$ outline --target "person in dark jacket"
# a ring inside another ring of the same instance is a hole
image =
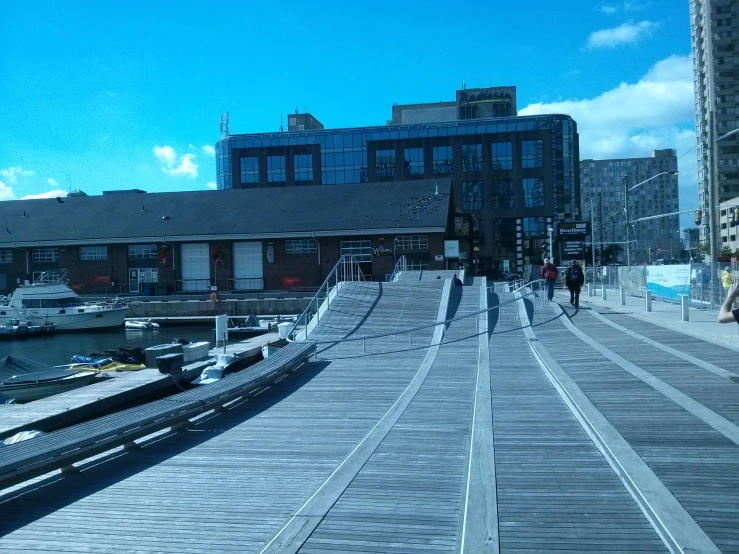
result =
[[[454,287],[455,286],[463,286],[463,282],[458,278],[457,274],[454,274],[452,279]]]
[[[565,276],[565,284],[570,292],[570,304],[576,307],[579,307],[579,297],[581,288],[584,282],[584,275],[582,269],[577,260],[573,260]]]
[[[558,269],[550,260],[548,257],[544,259],[544,264],[541,270],[541,276],[545,281],[546,292],[548,301],[552,301],[554,292],[554,284],[558,276]]]

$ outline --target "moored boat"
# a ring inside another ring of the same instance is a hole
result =
[[[121,326],[130,308],[119,301],[84,303],[73,290],[68,287],[64,277],[51,278],[47,273],[42,273],[40,277],[32,283],[26,282],[15,290],[11,295],[0,302],[0,323],[8,324],[14,320],[24,319],[35,325],[54,325],[57,331],[98,329]]]
[[[32,401],[84,386],[92,382],[98,375],[94,372],[75,372],[64,369],[53,368],[32,360],[15,356],[6,356],[0,360],[0,392],[14,399],[19,403]]]
[[[137,329],[141,330],[150,329],[157,329],[161,326],[158,323],[154,322],[150,319],[146,320],[129,320],[125,321],[125,329]]]

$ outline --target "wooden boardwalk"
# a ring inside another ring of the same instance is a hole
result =
[[[50,476],[0,494],[0,552],[220,552],[386,553],[702,552],[739,552],[739,409],[736,392],[739,373],[730,362],[734,351],[680,335],[603,310],[598,314],[582,309],[570,318],[554,305],[518,301],[501,287],[488,294],[482,279],[464,287],[452,287],[446,280],[346,284],[309,338],[320,341],[316,358],[253,397],[199,418],[188,431],[160,433],[133,450],[117,450],[79,467],[81,473]],[[501,304],[501,309],[408,333],[388,334]]]

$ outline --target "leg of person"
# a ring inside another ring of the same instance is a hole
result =
[[[573,305],[574,305],[575,297],[575,287],[571,286],[569,287],[570,297],[570,304]]]
[[[547,298],[548,302],[553,300],[554,288],[554,283],[551,279],[546,281],[547,289]]]
[[[576,285],[573,289],[574,293],[574,305],[576,308],[579,307],[579,303],[580,287]]]

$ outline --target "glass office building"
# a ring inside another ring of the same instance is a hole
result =
[[[567,115],[532,116],[456,121],[437,123],[223,136],[216,145],[217,181],[219,189],[313,185],[337,185],[451,177],[453,184],[453,204],[456,215],[450,226],[449,236],[460,238],[461,265],[475,266],[482,272],[520,269],[523,265],[540,259],[548,224],[555,220],[578,221],[580,213],[579,182],[579,149],[576,123]]]

